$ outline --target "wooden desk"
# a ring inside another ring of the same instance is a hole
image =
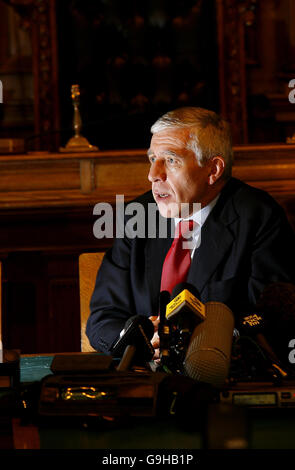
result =
[[[200,449],[202,445],[202,437],[199,431],[182,431],[174,420],[166,419],[145,418],[133,420],[133,418],[127,423],[115,426],[110,425],[102,429],[100,424],[89,429],[78,424],[74,424],[65,418],[63,425],[58,420],[58,426],[54,427],[51,425],[39,427],[30,423],[22,424],[18,417],[12,420],[14,445],[15,449],[142,449]],[[54,355],[30,355],[21,357],[21,380],[23,384],[41,380],[46,375],[51,373],[50,366]]]
[[[56,426],[38,427],[29,423],[22,425],[19,419],[13,419],[13,427],[14,445],[16,449],[158,449],[202,449],[204,445],[203,435],[197,429],[199,425],[196,421],[196,430],[185,430],[179,427],[174,419],[148,419],[144,418],[135,422],[131,421],[128,425],[111,429],[88,428],[70,425],[65,421],[63,425]],[[252,414],[249,418],[250,440],[249,438],[249,449],[295,449],[294,410],[283,410],[279,413],[274,409],[265,414]],[[37,356],[21,357],[21,378],[23,382],[35,380],[39,380],[50,372],[50,366],[53,355]]]

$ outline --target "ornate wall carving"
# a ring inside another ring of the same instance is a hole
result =
[[[245,36],[245,30],[253,25],[255,20],[256,0],[246,0],[238,2],[235,0],[217,0],[217,22],[218,32],[219,54],[220,97],[221,111],[230,121],[233,129],[233,139],[235,143],[248,143],[247,108],[246,69]]]
[[[30,31],[32,43],[32,58],[34,81],[34,136],[30,137],[29,148],[52,150],[58,146],[59,114],[58,83],[57,49],[56,34],[55,0],[1,0],[13,7],[21,19],[21,26],[25,29]]]
[[[59,114],[58,81],[57,51],[56,34],[55,0],[33,0],[34,13],[33,16],[32,33],[34,49],[34,62],[35,92],[36,100],[35,104],[36,130],[39,135],[39,146],[47,150],[52,150],[58,146],[59,140],[59,136],[57,132],[59,129]]]

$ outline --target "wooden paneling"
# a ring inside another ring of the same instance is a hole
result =
[[[63,351],[78,351],[80,347],[80,335],[78,269],[77,257],[76,253],[60,254],[54,252],[50,253],[33,251],[9,253],[3,262],[4,268],[3,299],[3,333],[5,347],[9,349],[20,349],[22,353],[31,353],[38,352],[43,353]]]
[[[79,154],[43,153],[34,153],[30,155],[0,156],[0,210],[27,208],[83,208],[101,201],[114,203],[116,194],[124,194],[126,200],[130,200],[151,187],[147,178],[149,166],[145,149],[134,150],[110,151]],[[294,188],[293,180],[295,175],[295,145],[274,144],[262,146],[248,145],[235,147],[235,163],[233,169],[233,175],[245,181],[267,190],[273,194],[293,192]]]
[[[7,164],[0,162],[0,169],[1,176],[0,181],[0,192],[15,191],[16,187],[18,192],[26,191],[51,190],[66,189],[80,189],[80,176],[79,174],[80,166],[78,161],[54,161],[54,164],[51,160],[40,161],[32,160],[28,162],[19,160],[12,160]]]
[[[148,170],[149,165],[144,155],[143,156],[139,156],[138,161],[136,161],[131,164],[125,161],[117,162],[108,162],[104,161],[101,165],[94,165],[95,170],[95,186],[100,192],[106,190],[113,190],[115,195],[118,190],[128,194],[130,190],[139,194],[150,189],[150,183],[147,178]]]

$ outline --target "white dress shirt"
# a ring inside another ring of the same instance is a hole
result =
[[[196,223],[192,232],[192,238],[189,246],[191,249],[191,259],[193,258],[196,248],[200,246],[201,240],[201,229],[210,213],[216,204],[219,197],[219,193],[216,198],[207,205],[194,213],[189,217],[184,219],[178,218],[174,218],[175,228],[179,222],[183,220],[184,221],[192,220]]]

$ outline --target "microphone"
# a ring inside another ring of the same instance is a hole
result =
[[[184,282],[175,286],[172,292],[172,299],[167,306],[166,312],[166,316],[167,320],[174,320],[174,316],[178,315],[177,316],[177,322],[182,321],[186,323],[190,320],[192,320],[194,324],[204,320],[205,316],[205,305],[198,300],[199,294],[196,288],[191,284]]]
[[[228,376],[231,357],[231,353],[234,325],[234,317],[232,312],[225,304],[218,302],[208,302],[205,304],[206,310],[206,317],[204,321],[197,325],[191,337],[184,363],[184,369],[188,376],[195,380],[211,384],[215,386],[220,386],[224,383]]]
[[[168,304],[166,310],[166,319],[170,329],[170,344],[171,368],[176,372],[183,373],[183,364],[185,356],[189,343],[191,335],[196,325],[203,321],[205,317],[205,305],[197,299],[199,295],[197,289],[189,283],[184,282],[175,286],[172,292],[172,299]]]
[[[151,344],[150,341],[154,333],[154,328],[153,324],[149,318],[143,315],[135,315],[128,319],[124,327],[124,332],[123,334],[112,347],[111,351],[112,357],[119,357],[123,356],[117,368],[117,370],[123,371],[129,369],[130,366],[136,355],[138,360],[148,362],[154,356],[154,349]]]
[[[276,361],[280,360],[278,358],[272,349],[264,334],[266,327],[265,317],[263,313],[255,309],[253,312],[249,313],[243,315],[240,321],[238,331],[240,336],[247,336],[255,339],[257,343],[261,346],[271,360]]]
[[[238,335],[233,348],[234,351],[232,369],[238,377],[242,374],[251,377],[271,376],[273,380],[288,378],[288,373],[284,368],[265,336],[266,326],[265,315],[254,308],[254,311],[243,315],[239,323]]]
[[[241,368],[251,370],[251,374],[270,375],[275,381],[285,379],[294,375],[295,372],[292,367],[289,357],[289,345],[295,331],[295,285],[290,283],[279,282],[268,285],[262,292],[253,311],[243,315],[240,322],[239,328],[240,337],[236,345],[242,349],[243,354],[247,359],[242,362],[238,362],[239,369],[237,373],[241,374]],[[255,351],[251,342],[256,346]]]

